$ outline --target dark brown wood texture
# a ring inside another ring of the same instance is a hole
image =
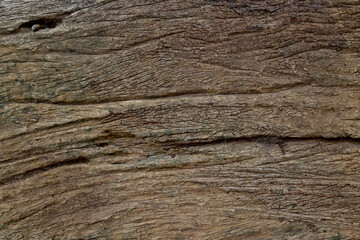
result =
[[[61,0],[1,0],[0,5],[0,240],[35,239],[307,239],[360,239],[360,0],[155,0]]]

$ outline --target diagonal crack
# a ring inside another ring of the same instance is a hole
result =
[[[21,180],[26,179],[33,176],[50,170],[53,169],[66,166],[78,164],[84,164],[89,162],[90,160],[86,157],[81,156],[79,157],[68,160],[57,162],[44,166],[29,170],[22,173],[17,174],[7,178],[3,178],[0,182],[0,186],[9,184],[13,182]]]

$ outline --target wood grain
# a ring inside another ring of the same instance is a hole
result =
[[[2,0],[0,4],[0,240],[33,239],[304,239],[360,240],[360,2],[356,0],[168,0],[99,0],[39,1]]]

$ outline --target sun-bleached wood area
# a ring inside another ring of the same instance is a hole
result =
[[[253,239],[360,240],[360,0],[61,0],[0,0],[0,240],[141,239]]]

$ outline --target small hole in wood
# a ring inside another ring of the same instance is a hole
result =
[[[51,28],[55,28],[60,22],[61,24],[61,19],[36,19],[38,20],[33,20],[22,24],[19,28],[27,28],[35,32],[41,29]]]

